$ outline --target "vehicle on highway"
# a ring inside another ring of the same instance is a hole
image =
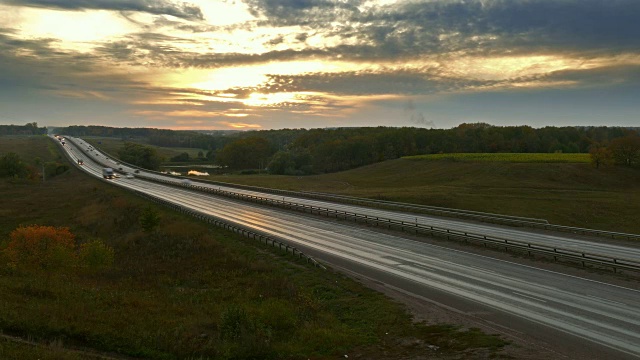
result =
[[[129,173],[128,175],[127,173],[125,177],[128,179],[133,179],[135,176],[134,175]]]
[[[134,172],[134,173],[139,174],[140,172],[140,170],[136,169]]]
[[[83,160],[82,159],[78,159],[78,161],[77,161],[79,165],[83,165]]]
[[[111,168],[103,168],[102,173],[103,177],[106,179],[112,179],[116,177],[113,169]]]

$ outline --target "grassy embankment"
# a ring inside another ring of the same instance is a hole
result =
[[[458,358],[481,354],[498,356],[504,342],[475,330],[463,331],[447,325],[413,324],[403,307],[343,276],[311,267],[297,259],[220,229],[214,228],[172,211],[156,208],[163,220],[154,233],[143,233],[137,219],[148,203],[128,193],[88,177],[75,168],[42,184],[0,179],[0,195],[3,200],[0,217],[0,248],[4,247],[10,232],[18,226],[34,224],[70,227],[79,243],[99,238],[115,250],[115,261],[112,267],[97,273],[77,269],[55,273],[11,270],[0,260],[0,331],[42,344],[37,347],[0,338],[0,358],[76,359],[89,357],[93,350],[112,355],[167,359],[184,358],[332,358],[346,354],[368,358],[394,358],[416,356],[431,352],[429,344],[440,347],[437,356]],[[55,160],[60,154],[51,141],[43,137],[19,138],[0,137],[0,155],[12,150],[25,159]],[[72,348],[88,352],[72,352]]]
[[[640,211],[640,168],[606,167],[597,169],[589,165],[589,154],[438,154],[397,159],[338,173],[302,177],[290,176],[238,175],[210,176],[212,180],[294,190],[317,191],[362,197],[472,210],[546,219],[557,224],[635,233],[640,233],[640,223],[636,220]]]
[[[211,180],[292,190],[316,191],[379,199],[546,219],[555,224],[634,233],[640,233],[640,224],[636,219],[640,211],[640,168],[606,167],[598,169],[591,166],[588,154],[541,153],[537,154],[438,154],[414,156],[375,164],[344,172],[300,177],[292,176],[242,175],[231,174],[209,176]],[[109,143],[114,154],[122,143],[119,139]]]

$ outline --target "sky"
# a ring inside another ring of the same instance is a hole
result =
[[[640,0],[233,0],[0,0],[0,125],[37,122],[39,126],[98,125],[118,127],[147,127],[173,129],[242,129],[246,130],[370,126],[409,126],[431,128],[451,128],[463,123],[483,122],[494,125],[567,126],[640,126]]]

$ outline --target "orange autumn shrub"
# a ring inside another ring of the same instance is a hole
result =
[[[69,228],[48,226],[32,225],[27,227],[21,226],[10,233],[10,240],[5,250],[10,266],[16,268],[32,270],[52,270],[71,267],[76,263],[75,244],[75,235],[70,232]]]

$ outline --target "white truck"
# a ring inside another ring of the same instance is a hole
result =
[[[111,168],[103,168],[102,173],[104,178],[106,179],[110,179],[115,178],[115,174],[113,169]]]

